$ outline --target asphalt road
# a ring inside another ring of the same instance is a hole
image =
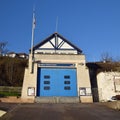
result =
[[[39,103],[33,104],[12,104],[0,103],[0,109],[6,110],[7,112],[0,120],[120,120],[120,111],[113,110],[102,105],[98,104],[63,104],[37,104]]]

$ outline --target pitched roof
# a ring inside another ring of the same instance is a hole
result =
[[[48,49],[43,47],[42,46],[48,42],[49,42],[49,43],[53,48],[52,49],[61,50],[65,49],[63,50],[76,50],[78,54],[81,54],[82,52],[82,50],[80,49],[65,38],[61,35],[57,33],[54,33],[47,38],[39,43],[33,47],[33,50],[35,50],[39,48],[40,49]],[[56,37],[56,35],[58,39],[59,38],[62,40],[60,41],[56,40],[58,41],[55,40],[54,42],[52,41],[51,40]],[[50,47],[49,48],[50,50]]]

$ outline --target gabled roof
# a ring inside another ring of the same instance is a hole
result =
[[[83,51],[69,41],[59,34],[57,33],[55,33],[51,35],[47,38],[39,43],[33,47],[34,52],[36,50],[53,50],[58,51],[56,50],[61,51],[59,50],[63,51],[62,50],[66,51],[70,50],[68,51],[75,51],[78,53],[76,54],[81,54],[82,52]]]

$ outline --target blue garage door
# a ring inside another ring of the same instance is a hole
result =
[[[77,96],[77,85],[76,80],[77,82],[76,77],[76,69],[64,69],[48,68],[42,68],[40,69],[39,67],[38,73],[38,77],[37,92],[37,96]]]

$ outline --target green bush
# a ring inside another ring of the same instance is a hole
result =
[[[13,96],[17,96],[17,97],[21,96],[21,94],[17,92],[0,92],[0,97],[4,97]]]
[[[14,96],[18,96],[17,97],[21,96],[21,89],[23,88],[19,87],[12,87],[4,86],[0,86],[0,97]]]

